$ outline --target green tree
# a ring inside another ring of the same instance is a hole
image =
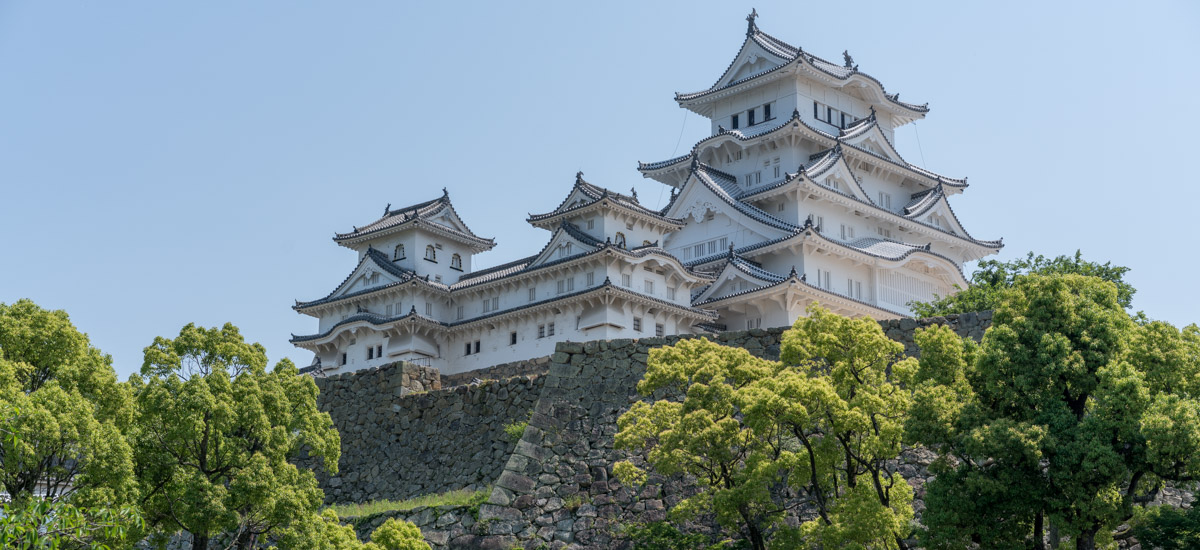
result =
[[[957,548],[972,542],[991,548],[1041,547],[1046,520],[1084,550],[1114,536],[1112,530],[1132,516],[1134,505],[1148,501],[1162,481],[1190,481],[1200,465],[1200,403],[1195,388],[1200,359],[1200,338],[1194,325],[1182,331],[1161,322],[1135,324],[1120,305],[1117,285],[1094,277],[1029,275],[1017,279],[1013,288],[1003,294],[988,332],[977,350],[941,327],[918,333],[922,356],[907,433],[912,441],[937,449],[942,456],[932,469],[938,476],[928,485],[925,542],[931,548]]]
[[[77,330],[63,311],[46,311],[27,299],[10,305],[0,304],[0,402],[14,412],[3,419],[3,429],[7,435],[0,443],[0,487],[13,501],[11,510],[51,531],[63,525],[86,526],[104,524],[106,514],[136,502],[137,486],[133,473],[132,453],[123,433],[132,417],[129,390],[117,382],[109,357],[90,345],[87,336]],[[97,541],[106,534],[103,529],[87,529],[77,538]]]
[[[131,379],[139,408],[135,434],[138,477],[143,487],[143,507],[149,524],[165,533],[183,530],[191,534],[193,548],[205,548],[211,536],[224,532],[234,538],[239,548],[252,548],[258,537],[310,518],[324,498],[311,471],[296,468],[289,462],[302,448],[323,459],[325,469],[336,472],[341,442],[328,414],[317,410],[317,389],[310,377],[301,376],[286,358],[268,372],[266,353],[260,344],[247,344],[234,325],[208,329],[189,324],[173,339],[158,337],[146,350],[141,376]]]
[[[878,324],[870,319],[848,320],[815,306],[783,336],[782,363],[752,357],[746,350],[725,347],[703,339],[681,341],[674,346],[651,350],[647,371],[637,390],[644,396],[660,391],[683,398],[637,403],[618,420],[617,448],[643,452],[649,466],[662,475],[688,474],[696,476],[701,492],[678,503],[671,514],[685,518],[701,510],[715,510],[718,522],[727,528],[739,527],[754,548],[803,546],[897,548],[912,530],[912,490],[904,480],[885,466],[900,453],[903,430],[902,420],[911,398],[902,385],[916,373],[916,361],[902,358],[903,346],[886,338]],[[819,516],[795,529],[780,527],[786,513],[804,506],[815,507]],[[643,483],[646,473],[629,462],[620,462],[613,470],[624,483]]]
[[[782,519],[786,503],[768,488],[783,481],[782,470],[785,466],[782,429],[778,425],[750,426],[739,412],[737,393],[754,382],[770,376],[777,368],[770,362],[750,355],[746,350],[722,346],[705,339],[688,339],[671,346],[650,350],[647,372],[638,385],[638,392],[645,396],[661,390],[684,396],[682,400],[660,399],[650,403],[639,401],[619,418],[615,444],[617,448],[644,452],[647,463],[658,473],[667,476],[682,474],[695,475],[700,491],[677,504],[670,512],[677,518],[689,518],[701,512],[714,511],[719,523],[728,529],[740,528],[755,550],[766,548],[767,531]],[[626,485],[637,485],[645,481],[645,472],[630,462],[622,462],[614,466],[614,472]]]
[[[372,532],[368,544],[358,540],[353,527],[341,524],[335,510],[325,509],[319,514],[315,514],[307,521],[296,522],[291,526],[280,531],[278,539],[278,546],[286,550],[430,550],[430,546],[424,539],[419,528],[411,522],[396,518],[390,518]]]
[[[817,512],[817,517],[801,525],[799,530],[780,533],[789,537],[788,547],[807,546],[877,548],[902,548],[913,530],[912,487],[887,465],[902,452],[903,420],[910,406],[911,392],[906,389],[917,369],[917,361],[904,356],[904,346],[886,337],[878,323],[869,317],[850,319],[835,315],[814,304],[783,336],[780,369],[747,389],[743,406],[748,423],[777,423],[800,447],[791,466],[790,483]]]
[[[1005,290],[1013,287],[1018,278],[1032,274],[1049,275],[1074,274],[1101,278],[1116,285],[1118,293],[1118,303],[1125,308],[1130,308],[1135,289],[1123,279],[1129,268],[1121,266],[1115,266],[1108,262],[1101,264],[1084,260],[1079,250],[1072,256],[1063,255],[1050,259],[1030,252],[1026,257],[1006,262],[991,260],[980,261],[972,276],[969,287],[949,296],[936,297],[930,302],[914,302],[910,304],[916,317],[925,317],[993,310],[998,306]]]

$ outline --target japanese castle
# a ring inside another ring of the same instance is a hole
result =
[[[714,332],[791,325],[815,301],[839,314],[883,319],[907,316],[911,301],[925,301],[967,286],[961,264],[999,252],[1002,242],[972,238],[957,218],[948,200],[968,187],[966,179],[946,177],[910,164],[894,149],[895,128],[925,117],[929,106],[903,102],[876,79],[860,71],[847,52],[841,65],[815,56],[759,30],[752,11],[740,51],[708,90],[675,94],[678,105],[711,120],[711,134],[681,157],[638,165],[641,174],[671,187],[671,200],[661,211],[641,205],[635,192],[627,196],[590,183],[579,173],[563,200],[546,213],[530,215],[527,222],[550,233],[546,244],[538,254],[491,268],[473,270],[472,257],[497,245],[473,232],[457,214],[446,190],[431,200],[402,208],[386,208],[381,218],[333,237],[336,243],[358,252],[358,266],[331,292],[321,299],[295,303],[294,310],[320,319],[317,334],[292,337],[294,345],[314,352],[322,372],[335,373],[377,366],[400,360],[417,361],[451,374],[554,353],[555,343]]]

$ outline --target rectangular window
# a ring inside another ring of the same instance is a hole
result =
[[[594,229],[595,225],[595,219],[593,218],[594,219],[589,219],[587,222],[587,229],[591,230]]]
[[[480,352],[481,342],[477,339],[474,343],[474,353],[478,353]]]
[[[752,184],[752,179],[751,174],[746,174],[744,177],[744,185],[749,188]]]
[[[482,299],[482,313],[486,313],[490,312],[490,300],[486,299]]]
[[[775,166],[773,167],[774,177],[776,178],[780,177],[781,173],[781,167],[779,166]]]
[[[470,342],[465,343],[465,351],[464,355],[470,355],[472,347]]]
[[[779,212],[783,212],[785,208],[785,203],[782,202],[777,205],[777,211]]]
[[[516,345],[517,341],[517,332],[513,331],[514,332],[510,332],[510,337],[509,339],[510,345]]]
[[[887,209],[891,209],[891,197],[889,194],[882,192],[878,192],[879,201],[878,205],[883,208]]]
[[[823,216],[814,216],[814,223],[818,231],[819,232],[823,232],[824,225],[823,222]]]
[[[398,316],[404,314],[404,312],[399,301],[395,305],[394,310],[394,314]]]
[[[376,349],[376,356],[382,359],[383,355],[382,345],[378,345]]]
[[[495,311],[499,309],[499,298],[494,296],[491,300],[491,307],[493,311]]]
[[[346,353],[342,353],[340,357],[340,361],[339,365],[345,365],[347,362],[347,355]]]
[[[756,124],[755,115],[756,114],[754,109],[747,110],[747,125],[752,126]]]
[[[557,280],[556,283],[556,290],[557,294],[563,294],[565,291],[566,280]]]
[[[655,337],[663,337],[665,333],[665,328],[663,324],[659,323],[655,325]]]
[[[594,272],[588,272],[585,277],[586,281],[586,286],[590,286],[589,287],[594,285]]]
[[[731,129],[738,129],[739,127],[739,114],[735,114],[731,116]]]
[[[674,287],[668,287],[667,292],[668,290],[668,298],[672,300],[676,299],[676,288]]]
[[[854,231],[854,227],[843,224],[841,226],[841,240],[847,240],[854,239],[855,236]]]
[[[708,254],[713,254],[717,252],[717,242],[715,241],[711,241],[707,243],[707,250]]]
[[[633,330],[640,332],[642,331],[642,318],[638,317],[633,317]]]
[[[545,331],[545,326],[544,324],[542,325],[538,325],[537,332],[537,337],[539,338],[543,338],[546,336]]]
[[[890,239],[891,237],[891,233],[890,229],[886,229],[882,227],[876,227],[877,234],[885,238]]]
[[[442,276],[440,275],[435,275],[435,282],[441,283],[442,281]]]
[[[574,290],[574,279],[573,277],[571,278],[566,280],[567,291],[569,292]]]
[[[432,316],[433,314],[433,307],[432,303],[426,301],[425,306],[425,312],[426,316]]]
[[[854,293],[855,298],[862,299],[862,286],[861,282],[856,281],[855,284],[855,295]]]
[[[653,295],[654,291],[654,282],[650,280],[644,280],[644,293],[648,294]]]
[[[771,120],[771,104],[763,104],[763,120]]]
[[[459,320],[463,319],[464,315],[464,307],[462,306],[457,306],[456,309],[456,319]]]
[[[535,301],[536,297],[536,287],[532,287],[528,289],[528,298],[530,302],[531,302]]]
[[[622,286],[628,288],[632,286],[631,279],[631,274],[622,274]]]
[[[762,179],[761,178],[762,171],[756,171],[754,174],[754,183],[757,184],[761,183]]]
[[[392,304],[388,304],[385,309],[386,313],[386,316],[390,316],[389,317],[393,315],[393,306]]]
[[[375,348],[370,346],[367,350],[367,359],[370,360],[374,358],[374,354]]]
[[[742,160],[743,156],[743,152],[740,150],[733,152],[733,160],[738,161]]]
[[[547,336],[554,336],[555,332],[555,323],[552,322],[547,324]]]
[[[747,330],[761,328],[761,318],[748,318],[746,321],[746,326]]]

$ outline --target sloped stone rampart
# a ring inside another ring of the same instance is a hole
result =
[[[318,480],[325,493],[327,503],[364,502],[383,499],[396,500],[459,489],[476,489],[488,486],[497,477],[515,445],[505,434],[504,425],[526,421],[541,391],[543,377],[520,377],[413,393],[411,371],[385,367],[318,380],[320,409],[329,412],[342,439],[338,474],[331,477],[318,468]],[[424,387],[440,387],[440,377],[433,368],[431,377],[422,380]]]
[[[684,479],[652,476],[647,484],[637,490],[623,486],[612,476],[612,464],[629,456],[612,448],[617,418],[639,399],[635,386],[645,373],[649,350],[695,336],[559,344],[530,424],[498,479],[488,502],[479,508],[486,534],[468,538],[472,545],[508,548],[513,546],[585,549],[620,548],[619,528],[622,523],[663,520],[670,508],[691,491]],[[916,328],[945,323],[961,335],[979,338],[990,323],[990,313],[916,320],[904,319],[880,323],[886,334],[905,345],[911,355],[916,351],[912,337]],[[777,360],[784,327],[718,334],[714,339],[723,344],[747,349],[751,354]],[[929,452],[911,451],[898,469],[910,478],[919,496],[923,495],[925,466],[932,457]],[[703,519],[696,526],[703,529],[712,525],[711,518]]]

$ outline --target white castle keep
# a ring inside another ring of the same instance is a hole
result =
[[[839,66],[761,32],[750,14],[744,42],[732,63],[709,90],[675,94],[678,105],[711,120],[712,133],[681,157],[638,165],[642,175],[672,187],[671,201],[661,210],[646,208],[634,195],[622,195],[586,182],[580,173],[563,201],[547,213],[529,216],[527,222],[552,234],[544,248],[535,255],[487,269],[472,270],[472,256],[495,247],[494,240],[476,235],[457,215],[447,192],[432,200],[400,209],[386,208],[382,218],[334,237],[334,242],[358,252],[358,264],[345,280],[324,298],[295,304],[294,310],[320,319],[317,334],[292,337],[294,345],[314,352],[323,372],[344,372],[402,360],[419,361],[451,374],[554,353],[555,343],[712,332],[790,325],[815,301],[839,314],[887,319],[908,315],[911,301],[925,301],[967,285],[961,265],[1000,251],[1002,241],[976,240],[963,228],[948,200],[967,188],[967,180],[944,177],[906,162],[893,147],[895,128],[924,117],[929,107],[903,102],[874,78],[860,71],[847,53]]]

